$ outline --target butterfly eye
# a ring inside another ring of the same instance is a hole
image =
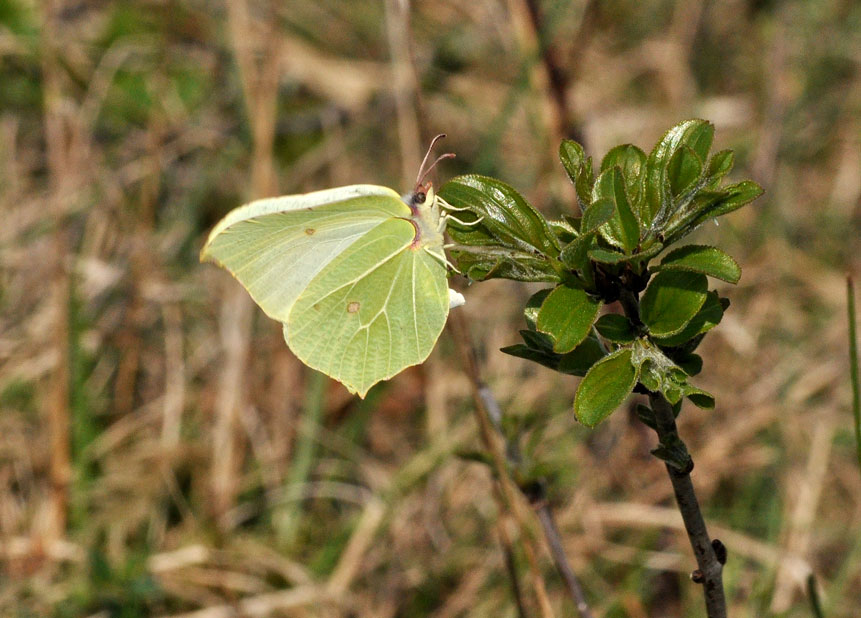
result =
[[[420,191],[420,192],[415,193],[413,197],[413,201],[418,204],[423,204],[426,200],[426,193]]]

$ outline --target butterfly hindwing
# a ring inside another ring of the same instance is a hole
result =
[[[385,221],[366,234],[320,271],[297,299],[284,328],[285,340],[303,362],[344,383],[348,389],[363,396],[377,382],[391,377],[411,365],[420,363],[427,358],[445,323],[448,312],[448,294],[445,266],[420,246],[414,246],[415,228],[411,222],[399,218]]]

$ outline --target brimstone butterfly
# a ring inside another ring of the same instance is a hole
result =
[[[455,306],[463,298],[448,289],[443,234],[446,217],[430,183],[422,184],[426,175],[439,160],[455,155],[443,155],[427,168],[427,154],[413,192],[401,198],[393,189],[374,185],[357,185],[254,201],[230,212],[214,228],[201,252],[201,260],[212,260],[231,272],[268,316],[283,323],[283,335],[289,347],[302,362],[343,383],[351,391],[363,397],[373,385],[427,359],[446,322],[450,305]]]

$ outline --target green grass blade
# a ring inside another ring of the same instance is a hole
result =
[[[813,573],[809,573],[806,584],[807,588],[808,597],[814,618],[824,618],[825,615],[822,609],[816,582],[816,579]]]
[[[296,451],[285,486],[283,509],[278,515],[275,524],[281,546],[289,547],[295,542],[302,508],[302,493],[313,464],[315,449],[325,405],[325,391],[328,380],[323,374],[312,370],[309,375],[306,387],[302,426],[297,438]]]
[[[856,449],[859,466],[861,470],[861,389],[859,373],[858,352],[854,284],[851,274],[847,279],[847,303],[849,327],[850,373],[850,381],[852,386],[853,400],[853,411],[855,426]]]

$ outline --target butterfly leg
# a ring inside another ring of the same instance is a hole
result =
[[[464,221],[450,214],[444,214],[440,219],[439,231],[441,232],[444,231],[448,221],[451,220],[462,226],[469,227],[475,226],[481,223],[484,217],[480,217],[473,221],[469,222]]]
[[[429,255],[441,263],[447,270],[455,272],[457,274],[463,274],[457,267],[448,260],[444,253],[438,253],[432,250],[433,249],[425,246],[424,250],[427,251]],[[443,245],[444,250],[449,245]]]
[[[469,207],[456,207],[450,204],[446,201],[437,195],[435,199],[436,199],[442,210],[449,211],[455,211],[459,212],[466,211],[470,210]]]

